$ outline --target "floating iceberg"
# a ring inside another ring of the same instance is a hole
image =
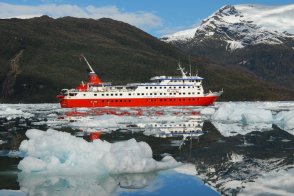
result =
[[[214,114],[211,118],[215,121],[232,122],[242,122],[243,124],[258,123],[272,123],[273,119],[271,111],[256,107],[257,106],[253,104],[239,103],[223,103],[219,108]]]
[[[144,142],[138,142],[134,139],[115,143],[110,143],[106,141],[96,140],[94,142],[90,143],[81,138],[77,138],[67,133],[50,129],[45,132],[37,129],[31,129],[26,132],[26,136],[30,139],[22,142],[19,150],[25,153],[25,158],[19,163],[18,168],[26,173],[45,173],[68,174],[83,174],[87,173],[108,174],[137,173],[142,173],[171,168],[181,164],[177,162],[170,156],[166,156],[161,161],[155,161],[152,157],[152,151],[149,145]]]
[[[282,129],[283,129],[287,131],[293,131],[294,133],[294,110],[290,111],[282,111],[277,114],[275,118],[274,123]]]

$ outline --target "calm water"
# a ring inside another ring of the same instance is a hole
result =
[[[0,194],[25,195],[148,195],[201,195],[268,194],[287,195],[294,194],[294,163],[294,133],[293,120],[294,102],[272,102],[262,103],[253,102],[249,103],[218,103],[214,106],[208,107],[126,108],[116,109],[112,108],[100,109],[61,109],[57,104],[17,105],[0,104],[0,190]],[[25,174],[17,169],[18,162],[26,155],[19,151],[20,143],[26,139],[25,133],[29,129],[37,129],[45,131],[50,128],[64,132],[68,132],[75,136],[89,140],[89,133],[97,130],[101,132],[101,139],[111,142],[123,141],[134,138],[138,141],[144,141],[149,144],[153,152],[153,159],[160,161],[165,155],[170,155],[183,165],[179,168],[155,171],[150,173],[140,173],[113,175],[55,175]]]

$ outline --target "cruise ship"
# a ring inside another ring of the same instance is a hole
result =
[[[100,78],[95,72],[85,57],[82,56],[89,68],[88,83],[82,83],[74,89],[62,89],[57,97],[62,108],[89,107],[144,107],[167,106],[207,106],[213,104],[216,100],[224,91],[203,93],[205,92],[202,85],[203,78],[196,75],[192,76],[191,71],[188,75],[179,63],[178,68],[181,74],[180,76],[158,76],[152,77],[148,83],[133,83],[125,85],[113,85],[109,83],[102,82]]]

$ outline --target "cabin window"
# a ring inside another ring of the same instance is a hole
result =
[[[161,89],[162,89],[162,87],[158,87]]]
[[[101,95],[104,96],[104,94]]]
[[[154,95],[157,95],[157,93],[154,93]]]
[[[182,94],[185,95],[185,93]]]
[[[149,88],[152,89],[152,87]]]
[[[106,96],[109,96],[109,94],[106,94]]]
[[[86,96],[86,94],[83,94],[83,96]]]
[[[137,93],[137,95],[140,95],[140,93]]]
[[[157,87],[154,87],[154,89],[157,89]]]
[[[172,93],[169,94],[172,95]]]
[[[178,87],[181,88],[181,86]]]
[[[148,89],[148,87],[145,87],[145,89]]]
[[[199,94],[200,94],[200,92],[196,93]]]
[[[152,93],[149,94],[152,95]]]
[[[144,95],[144,93],[140,94],[143,95]]]
[[[127,94],[130,96],[131,96],[131,93]]]
[[[173,94],[176,95],[176,93]]]
[[[166,95],[166,93],[163,94]]]
[[[178,94],[181,95],[181,93]]]
[[[115,96],[118,96],[118,94],[115,94]]]
[[[97,94],[94,94],[94,96],[97,96]]]
[[[170,85],[169,89],[173,88],[171,87]]]
[[[113,94],[110,95],[113,96]]]
[[[188,95],[192,94],[190,93],[192,92],[188,92]]]
[[[120,93],[120,96],[122,96],[122,93]]]
[[[163,88],[166,89],[166,87]]]

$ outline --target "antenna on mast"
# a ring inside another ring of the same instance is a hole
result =
[[[188,75],[192,76],[191,69],[191,59],[189,54],[189,62],[190,74]]]
[[[186,78],[187,77],[185,71],[184,73],[184,68],[181,67],[180,61],[178,63],[178,68],[179,66],[178,70],[181,72],[183,78]]]
[[[90,71],[90,73],[95,73],[93,69],[89,63],[86,58],[82,53],[81,56],[84,60],[88,66]]]

